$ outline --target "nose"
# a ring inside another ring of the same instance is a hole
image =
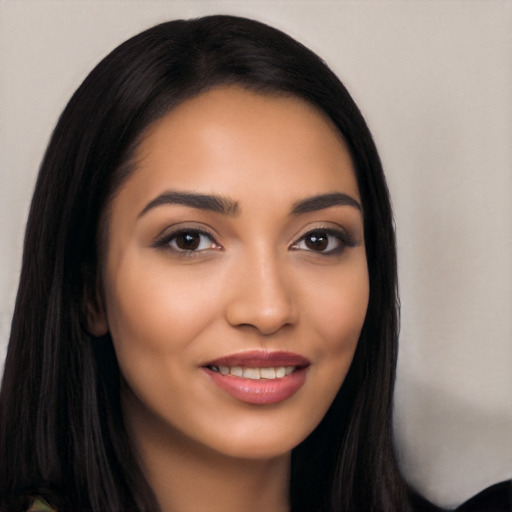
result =
[[[268,336],[276,333],[286,326],[294,325],[298,319],[297,297],[293,292],[292,280],[274,258],[263,255],[255,255],[239,262],[239,271],[232,273],[232,283],[226,310],[226,318],[229,324],[235,327],[250,327],[262,335]]]

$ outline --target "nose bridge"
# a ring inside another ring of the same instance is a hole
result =
[[[260,247],[254,250],[245,252],[237,264],[237,268],[233,280],[233,288],[226,310],[227,321],[234,326],[244,325],[253,327],[265,335],[273,334],[286,325],[291,325],[297,321],[297,310],[290,280],[285,267],[285,260],[269,247]]]

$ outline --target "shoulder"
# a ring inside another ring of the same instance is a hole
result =
[[[26,512],[57,512],[56,510],[49,505],[46,501],[41,498],[35,498],[37,499],[33,500]]]
[[[476,495],[456,508],[454,512],[512,512],[512,481],[508,480],[491,486],[480,492]],[[443,509],[436,506],[417,493],[411,490],[410,497],[414,512],[448,512]]]
[[[455,510],[458,512],[508,512],[512,511],[512,480],[507,481],[496,484],[482,491],[472,498],[461,505]]]

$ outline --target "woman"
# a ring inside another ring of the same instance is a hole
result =
[[[41,168],[28,221],[21,277],[1,392],[0,443],[1,510],[26,510],[36,496],[57,510],[186,510],[401,511],[409,508],[392,447],[391,410],[397,348],[396,256],[391,208],[380,161],[366,124],[346,89],[318,57],[283,33],[257,22],[224,15],[195,20],[164,23],[138,35],[118,47],[92,71],[67,105],[54,132]]]

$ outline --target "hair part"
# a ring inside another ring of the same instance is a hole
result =
[[[133,169],[133,158],[138,144],[150,125],[182,102],[216,86],[234,84],[262,94],[296,95],[328,116],[344,140],[352,157],[364,211],[364,226],[371,294],[366,318],[349,374],[325,417],[312,434],[292,452],[291,505],[294,512],[402,511],[407,508],[403,483],[397,468],[392,441],[392,401],[397,353],[398,311],[395,243],[391,206],[380,160],[367,125],[345,87],[318,56],[282,32],[256,21],[230,16],[211,16],[187,21],[180,20],[160,24],[124,42],[97,65],[69,101],[57,124],[41,166],[27,224],[22,269],[0,399],[0,460],[9,462],[0,468],[0,508],[8,510],[30,493],[44,496],[60,510],[109,511],[157,511],[159,506],[132,451],[122,419],[119,392],[119,371],[109,334],[98,339],[88,334],[84,300],[96,289],[101,251],[108,239],[107,224],[109,203]]]

